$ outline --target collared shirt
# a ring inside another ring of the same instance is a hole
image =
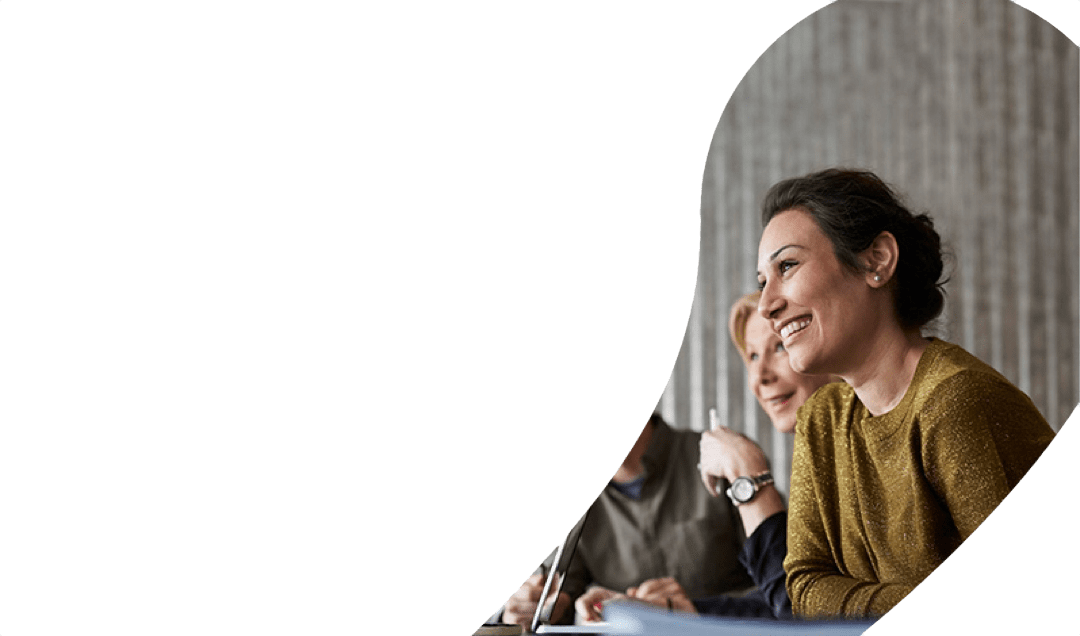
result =
[[[678,431],[655,419],[651,440],[643,458],[644,480],[639,499],[631,498],[609,483],[591,507],[568,572],[564,590],[574,599],[593,584],[621,592],[648,579],[670,576],[677,580],[691,598],[742,590],[754,585],[738,558],[744,537],[737,510],[725,495],[712,497],[702,483],[697,468],[700,432]]]

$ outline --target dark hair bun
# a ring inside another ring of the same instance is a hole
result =
[[[906,230],[909,234],[904,241],[897,237],[901,255],[896,274],[896,308],[901,324],[906,327],[921,327],[939,316],[944,306],[945,297],[940,280],[944,269],[941,240],[930,217],[924,213],[913,216]]]

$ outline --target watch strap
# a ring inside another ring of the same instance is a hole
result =
[[[758,475],[750,477],[758,490],[763,487],[774,483],[774,479],[770,471],[766,471]]]

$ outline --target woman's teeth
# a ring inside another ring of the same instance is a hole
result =
[[[810,324],[811,321],[808,317],[808,319],[792,321],[783,327],[780,331],[780,335],[782,338],[786,338],[795,333],[802,330]]]

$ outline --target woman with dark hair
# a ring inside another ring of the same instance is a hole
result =
[[[787,587],[796,616],[879,616],[893,607],[958,547],[1009,493],[1051,441],[1054,433],[1028,397],[993,369],[956,345],[922,335],[921,329],[943,309],[941,240],[927,214],[912,215],[889,186],[871,172],[832,169],[777,183],[764,199],[758,269],[761,296],[757,310],[780,338],[792,368],[802,373],[837,375],[844,380],[817,391],[798,412],[788,524]]]

